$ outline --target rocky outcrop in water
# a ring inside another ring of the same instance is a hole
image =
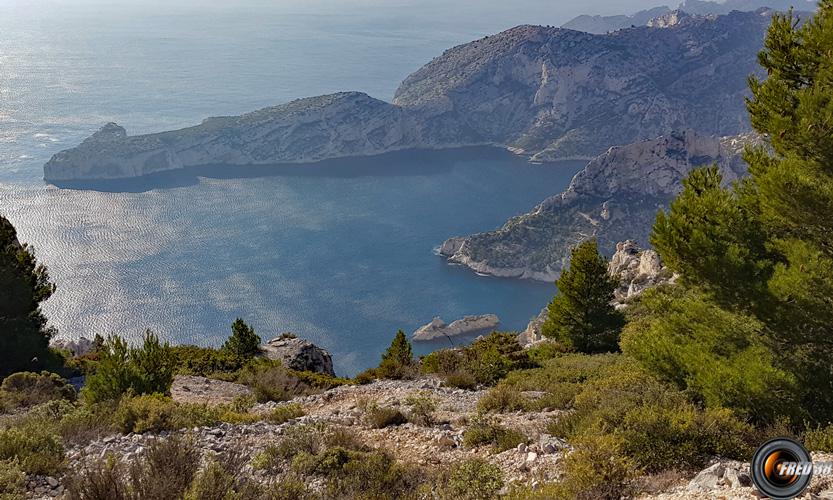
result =
[[[130,178],[189,167],[257,165],[312,162],[332,158],[370,155],[410,148],[444,148],[468,145],[500,145],[538,161],[593,157],[615,144],[626,144],[681,129],[694,129],[709,134],[736,134],[750,129],[743,100],[747,92],[746,76],[760,70],[756,61],[769,20],[769,14],[736,12],[714,19],[694,18],[665,29],[642,27],[601,36],[544,26],[521,26],[449,49],[404,80],[390,104],[355,91],[302,99],[239,116],[209,118],[199,125],[175,131],[131,136],[119,125],[109,124],[78,146],[55,154],[43,168],[46,180],[59,181]]]
[[[307,371],[335,375],[333,367],[332,357],[330,353],[306,340],[297,337],[293,334],[284,334],[260,346],[266,358],[280,361],[286,367],[298,371]]]
[[[587,238],[596,237],[602,253],[613,254],[617,242],[632,239],[640,245],[646,245],[657,211],[666,206],[681,191],[683,179],[696,167],[715,164],[721,169],[726,183],[734,181],[745,175],[746,167],[740,156],[744,145],[758,141],[758,136],[752,135],[717,138],[686,131],[611,149],[591,162],[573,178],[567,190],[545,200],[530,212],[513,218],[497,230],[464,237],[452,237],[441,245],[440,253],[453,263],[466,265],[477,272],[494,276],[554,281],[567,261],[571,247]]]
[[[499,318],[493,314],[475,316],[466,316],[449,324],[437,316],[429,323],[419,328],[413,332],[412,337],[413,341],[429,341],[449,337],[469,335],[488,330],[492,330],[498,326],[500,322]]]

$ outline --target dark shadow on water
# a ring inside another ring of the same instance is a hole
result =
[[[412,149],[371,156],[334,159],[310,163],[241,166],[235,165],[211,165],[185,168],[152,174],[135,178],[107,180],[55,181],[52,185],[65,189],[139,193],[157,189],[168,189],[199,185],[200,178],[221,179],[239,179],[273,177],[308,177],[331,178],[390,177],[435,175],[449,172],[456,161],[489,161],[500,160],[528,165],[525,158],[519,157],[504,149],[496,147],[481,146],[438,150]]]

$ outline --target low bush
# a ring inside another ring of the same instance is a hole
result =
[[[456,498],[466,500],[488,500],[496,497],[503,486],[504,482],[500,468],[480,458],[473,458],[456,464],[451,468],[444,495],[448,498]]]
[[[525,443],[529,440],[524,434],[518,431],[505,428],[496,422],[494,419],[482,415],[476,417],[470,422],[469,426],[463,433],[463,445],[470,448],[486,445],[491,445],[495,454],[516,447],[521,443]]]
[[[125,397],[120,401],[113,417],[116,428],[123,433],[139,433],[169,431],[184,428],[215,425],[221,421],[222,410],[205,405],[176,403],[168,397],[157,394],[132,397]]]
[[[305,414],[301,405],[297,403],[291,403],[279,406],[273,410],[267,415],[266,419],[272,423],[277,424],[281,424],[293,419],[298,418]]]
[[[805,447],[810,451],[823,452],[833,452],[833,425],[827,425],[826,427],[818,426],[814,428],[810,428],[804,432],[802,439]]]
[[[401,411],[395,408],[381,407],[375,404],[370,404],[365,411],[365,418],[369,426],[375,428],[381,428],[400,425],[407,423],[407,419]]]
[[[87,462],[77,474],[71,475],[67,478],[67,492],[66,497],[70,500],[165,500],[173,498],[182,498],[192,483],[200,466],[200,451],[189,439],[174,436],[154,443],[135,461],[129,465],[115,460],[111,457]]]
[[[506,384],[499,384],[491,389],[478,401],[478,409],[482,412],[508,412],[524,410],[530,406],[529,400],[523,396],[516,387]]]
[[[410,394],[405,400],[405,404],[410,407],[410,411],[407,417],[409,421],[425,426],[431,426],[434,422],[434,413],[437,408],[437,399],[433,397],[429,391],[420,391]]]
[[[227,379],[236,377],[236,372],[242,368],[243,362],[228,352],[215,349],[186,345],[179,345],[171,347],[176,363],[176,369],[179,374],[201,376],[215,378]]]
[[[625,456],[622,450],[622,439],[610,434],[586,435],[573,442],[574,450],[563,460],[564,480],[549,491],[549,498],[559,498],[585,500],[617,500],[628,494],[631,482],[640,472],[634,463]]]
[[[287,401],[296,396],[308,394],[315,392],[310,385],[303,381],[291,371],[283,367],[280,363],[263,359],[257,359],[247,364],[241,372],[238,379],[239,382],[248,386],[253,390],[258,402],[264,402],[273,401],[278,402]]]
[[[470,388],[477,384],[491,385],[504,377],[511,371],[534,366],[526,352],[517,341],[517,334],[496,332],[487,336],[478,339],[469,346],[458,348],[437,351],[424,357],[421,366],[423,372],[439,374],[444,377],[448,385]]]
[[[44,371],[40,373],[26,372],[15,373],[5,378],[0,386],[0,411],[8,411],[20,408],[27,408],[50,401],[62,399],[70,401],[74,401],[76,397],[76,390],[62,378],[56,374]]]
[[[564,345],[552,340],[547,340],[527,349],[527,354],[532,362],[539,365],[544,362],[561,356],[571,351]]]
[[[136,498],[151,500],[164,500],[172,498],[180,498],[188,488],[200,467],[201,452],[188,438],[173,436],[166,439],[156,441],[148,447],[140,460],[134,462],[131,467],[130,476],[132,490]]]
[[[25,474],[21,469],[17,461],[13,459],[11,460],[4,460],[0,461],[0,500],[22,500],[25,496],[26,491],[25,484]]]
[[[57,475],[64,466],[64,449],[59,436],[55,434],[48,428],[42,428],[31,423],[0,430],[0,461],[7,461],[16,460],[21,470],[28,474]]]

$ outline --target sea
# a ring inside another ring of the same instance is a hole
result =
[[[44,183],[42,167],[52,154],[75,145],[107,122],[118,122],[133,135],[193,125],[208,116],[237,114],[297,98],[344,90],[357,90],[390,101],[400,80],[447,48],[521,23],[560,24],[576,14],[574,3],[531,0],[517,2],[340,0],[200,2],[190,1],[0,0],[0,214],[9,218],[48,270],[58,290],[42,307],[61,339],[115,333],[135,341],[149,328],[171,342],[218,346],[229,335],[231,323],[240,316],[265,340],[290,330],[331,352],[339,375],[351,375],[376,364],[398,328],[409,333],[438,315],[450,322],[465,315],[495,313],[506,331],[521,329],[554,296],[554,284],[479,276],[436,255],[436,248],[448,237],[491,230],[566,187],[581,162],[534,165],[497,148],[470,148],[443,152],[414,151],[301,166],[206,171],[197,176],[168,178],[87,189],[62,189]],[[418,354],[439,346],[416,345]]]

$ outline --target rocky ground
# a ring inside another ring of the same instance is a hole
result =
[[[559,411],[519,412],[497,415],[496,419],[506,427],[521,431],[529,437],[529,444],[496,454],[489,447],[467,448],[462,446],[463,433],[476,413],[478,402],[486,390],[470,391],[444,387],[438,379],[428,378],[414,381],[381,381],[359,386],[343,386],[318,394],[300,397],[290,402],[258,404],[251,411],[265,414],[282,405],[299,403],[306,415],[279,425],[266,421],[237,425],[225,423],[215,426],[189,429],[179,432],[190,435],[206,457],[212,454],[239,453],[250,459],[278,440],[290,427],[316,423],[349,428],[364,442],[373,447],[387,450],[403,462],[426,466],[441,466],[474,457],[482,457],[500,467],[508,484],[532,485],[559,479],[561,461],[570,448],[567,443],[546,433],[545,428],[550,419],[558,416]],[[717,461],[697,475],[678,474],[663,479],[647,478],[643,481],[653,493],[637,496],[646,500],[753,499],[758,497],[749,477],[749,464],[729,461]],[[112,456],[125,462],[134,459],[156,440],[169,438],[170,433],[157,434],[114,434],[68,450],[68,470],[77,472],[86,461]],[[369,403],[401,409],[406,414],[411,410],[405,400],[416,394],[432,397],[437,403],[432,425],[407,424],[379,429],[371,428],[365,421],[363,408]],[[205,382],[197,377],[179,377],[175,385],[174,398],[184,402],[204,401],[223,402],[243,392],[236,384]],[[65,490],[62,478],[30,477],[28,482],[29,498],[59,498]],[[833,499],[833,477],[815,477],[803,499]],[[257,477],[267,482],[272,478],[245,465]],[[833,456],[816,454],[814,460],[833,460]],[[199,390],[182,391],[185,385]]]

